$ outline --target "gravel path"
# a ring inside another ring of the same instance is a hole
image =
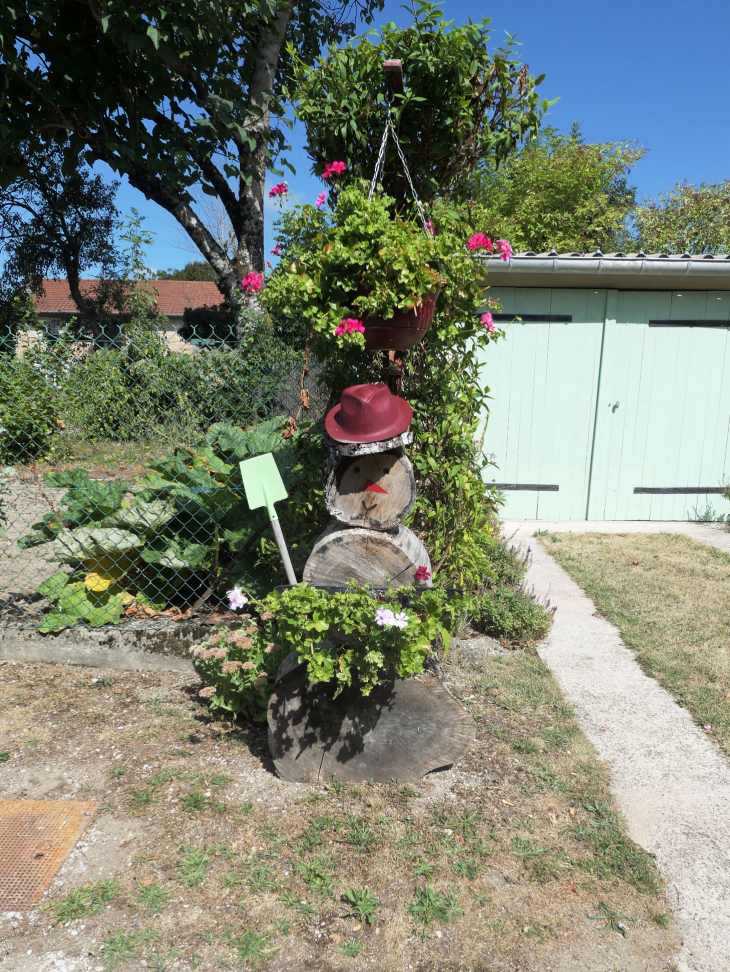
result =
[[[534,559],[527,578],[538,595],[549,596],[558,607],[554,627],[539,653],[555,674],[565,694],[575,708],[584,731],[611,770],[612,789],[634,839],[655,854],[666,881],[684,943],[677,964],[681,972],[727,972],[730,967],[730,766],[713,742],[692,721],[691,717],[657,682],[643,674],[632,652],[624,646],[616,628],[595,614],[594,604],[532,537],[535,529],[583,532],[672,532],[688,534],[730,553],[730,534],[713,525],[694,523],[617,522],[605,523],[506,522],[505,534],[523,547],[532,544]]]

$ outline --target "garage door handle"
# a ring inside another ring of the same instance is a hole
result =
[[[617,401],[614,403],[615,404],[608,406],[612,408],[612,412],[615,412],[619,407],[620,403],[621,402]]]

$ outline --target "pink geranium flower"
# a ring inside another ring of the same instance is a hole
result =
[[[493,252],[493,247],[491,239],[482,233],[475,233],[469,240],[467,244],[468,248],[472,250],[484,249],[485,248],[492,252]]]
[[[481,323],[485,325],[486,328],[489,333],[493,333],[495,330],[495,326],[493,322],[493,318],[491,312],[486,312],[481,318]]]
[[[285,182],[283,182],[278,184],[270,189],[268,194],[269,198],[275,198],[279,196],[285,196],[288,192],[288,188]]]
[[[248,601],[248,599],[239,586],[236,586],[226,592],[230,609],[235,610],[241,609]]]
[[[334,331],[334,336],[341,336],[358,332],[363,333],[365,332],[365,327],[360,320],[349,318],[341,321],[341,322]]]
[[[326,200],[326,192],[321,192],[318,196],[315,204],[317,208],[321,208],[324,204]]]
[[[340,174],[346,171],[346,164],[340,161],[336,161],[331,163],[326,164],[322,177],[324,180]]]
[[[392,627],[395,621],[395,616],[392,610],[382,607],[377,609],[375,620],[377,625],[384,627]]]
[[[252,271],[247,274],[243,279],[241,283],[241,289],[246,294],[251,294],[255,292],[261,291],[263,284],[263,275],[260,273]]]
[[[425,566],[418,566],[416,573],[416,580],[428,580],[431,576],[431,574]]]
[[[506,262],[513,256],[513,249],[510,243],[505,240],[501,239],[496,242],[497,249],[502,260]]]

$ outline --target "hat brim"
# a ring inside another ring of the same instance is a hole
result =
[[[325,420],[325,425],[328,435],[334,440],[341,443],[367,443],[386,440],[400,435],[408,429],[413,417],[412,407],[403,399],[396,396],[391,396],[391,414],[388,420],[378,427],[359,434],[345,429],[341,426],[338,420],[340,409],[339,403],[329,411]]]

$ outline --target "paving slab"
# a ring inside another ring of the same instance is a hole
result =
[[[535,529],[581,532],[677,532],[696,537],[730,553],[730,535],[714,524],[640,521],[585,522],[507,521],[504,534],[524,549],[531,545],[534,557],[526,579],[539,596],[549,597],[558,606],[552,631],[539,652],[556,676],[567,699],[573,704],[583,729],[610,771],[613,792],[634,840],[654,854],[665,880],[683,942],[677,965],[681,972],[727,972],[730,968],[730,766],[717,747],[666,690],[642,672],[633,653],[625,647],[615,626],[596,615],[593,603],[533,537]]]

